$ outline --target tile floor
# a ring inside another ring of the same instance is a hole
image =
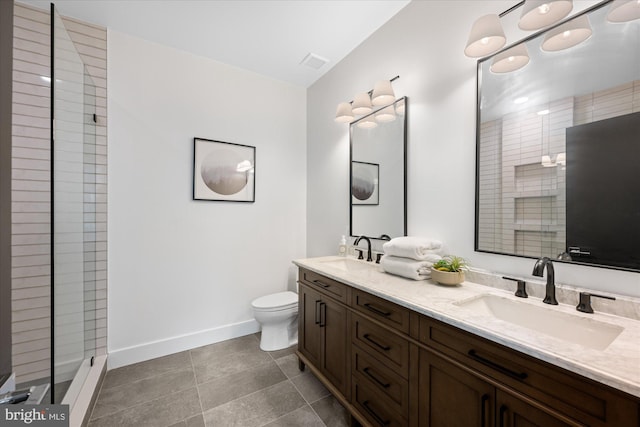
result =
[[[348,426],[348,415],[344,409],[309,371],[299,372],[294,348],[273,352],[264,352],[259,349],[259,335],[250,335],[108,371],[90,417],[89,427],[136,426],[160,427],[165,426],[199,427],[256,426],[282,427],[287,426],[321,427]]]

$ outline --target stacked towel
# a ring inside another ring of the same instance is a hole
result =
[[[399,237],[385,243],[383,247],[385,254],[382,258],[380,263],[384,271],[388,273],[416,280],[424,280],[431,278],[431,268],[434,263],[441,259],[440,252],[442,248],[442,243],[438,240],[416,237]]]
[[[380,264],[384,271],[388,273],[416,280],[425,280],[431,278],[431,273],[430,269],[433,263],[428,261],[420,261],[407,258],[384,255],[381,259]]]
[[[390,255],[399,257],[403,257],[418,260],[422,260],[433,259],[433,255],[439,255],[442,248],[442,242],[437,240],[418,237],[407,236],[395,238],[390,241],[383,244],[383,249],[386,255]]]

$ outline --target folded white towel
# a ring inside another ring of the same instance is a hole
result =
[[[442,242],[437,240],[418,237],[406,236],[394,238],[390,241],[383,244],[383,249],[386,255],[409,258],[417,260],[428,260],[435,262],[441,258],[438,255],[442,247]],[[438,256],[436,259],[433,255]]]
[[[380,264],[385,272],[411,279],[416,280],[423,280],[431,278],[431,268],[433,263],[429,261],[420,261],[407,258],[397,257],[388,255],[384,255],[381,259]]]

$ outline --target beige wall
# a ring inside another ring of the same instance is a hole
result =
[[[41,78],[50,76],[50,19],[48,10],[40,10],[16,2],[14,12],[12,151],[12,223],[11,227],[12,253],[12,350],[13,368],[19,383],[50,376],[50,340],[51,336],[50,301],[50,124],[50,84]],[[107,243],[106,232],[107,213],[106,84],[106,29],[65,18],[65,24],[97,88],[97,124],[95,178],[97,184],[96,205],[96,250],[95,269],[96,287],[95,300],[96,310],[95,317],[97,354],[106,354]]]

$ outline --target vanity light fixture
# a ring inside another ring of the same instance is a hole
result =
[[[541,165],[544,167],[557,167],[558,165],[563,166],[567,165],[566,164],[566,152],[562,152],[557,154],[555,160],[551,160],[551,156],[547,155],[543,155],[541,158]]]
[[[384,108],[375,114],[375,122],[373,117],[369,120],[373,122],[373,125],[367,121],[362,121],[357,124],[361,127],[368,128],[375,127],[376,121],[381,122],[386,122],[394,120],[396,113],[392,104],[395,100],[395,94],[392,86],[392,82],[400,78],[397,76],[389,80],[378,81],[372,90],[356,94],[353,101],[339,103],[336,112],[335,121],[341,123],[350,123],[354,121],[356,115],[366,115],[371,113],[375,107],[389,105],[390,109]],[[404,102],[402,105],[402,113],[396,114],[404,114]]]
[[[587,40],[592,34],[591,26],[587,15],[585,14],[569,21],[553,29],[546,34],[542,43],[541,48],[543,51],[554,52],[566,49],[577,45]]]
[[[506,73],[515,71],[523,67],[529,63],[530,59],[525,43],[521,43],[502,52],[494,57],[490,69],[494,73]]]
[[[640,19],[640,0],[614,0],[607,15],[607,21],[614,23],[628,22],[633,20]]]
[[[517,26],[522,30],[531,31],[537,30],[551,25],[559,21],[568,15],[571,11],[573,7],[573,0],[526,0],[523,6],[521,16]]]
[[[464,52],[467,57],[477,58],[484,57],[496,52],[506,44],[506,37],[499,18],[498,14],[489,14],[481,17],[476,20],[473,25]]]
[[[353,115],[351,103],[347,102],[343,102],[338,104],[335,121],[342,123],[348,123],[352,122],[354,118],[354,113]]]

